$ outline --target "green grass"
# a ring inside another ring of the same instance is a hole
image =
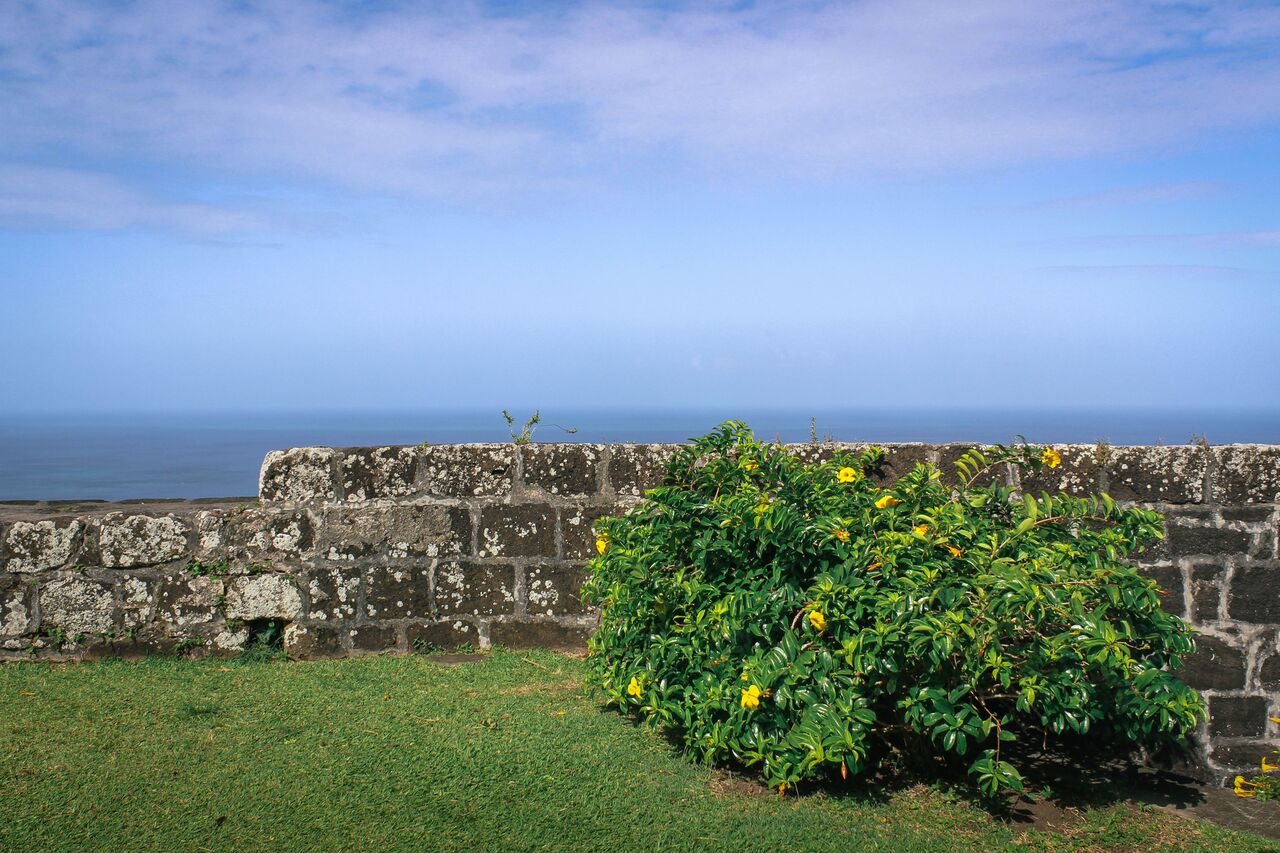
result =
[[[550,653],[497,653],[482,662],[446,668],[419,657],[382,657],[328,662],[236,664],[172,660],[74,665],[0,665],[0,850],[271,850],[403,849],[407,850],[638,849],[848,850],[1083,849],[1264,850],[1265,841],[1125,803],[1090,811],[1064,835],[1021,832],[965,800],[927,786],[785,798],[681,758],[664,739],[602,709],[581,688],[582,663]]]

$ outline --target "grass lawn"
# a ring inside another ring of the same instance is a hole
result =
[[[551,653],[498,652],[478,663],[447,667],[420,657],[377,657],[326,662],[249,664],[172,660],[74,665],[12,664],[0,666],[0,850],[306,850],[371,849],[446,850],[597,849],[866,850],[921,851],[1014,848],[1024,850],[1139,849],[1262,851],[1274,843],[1126,803],[1090,810],[1063,835],[1013,828],[965,800],[928,786],[898,786],[884,793],[824,794],[784,798],[683,759],[663,739],[601,708],[581,690],[582,662]]]

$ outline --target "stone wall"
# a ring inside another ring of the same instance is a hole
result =
[[[284,626],[284,646],[294,658],[313,658],[457,646],[461,644],[582,648],[595,620],[578,598],[585,563],[594,549],[593,520],[623,511],[659,480],[671,445],[492,445],[343,449],[305,448],[270,453],[262,466],[259,497],[236,501],[0,504],[0,658],[49,660],[176,653],[230,655],[242,648],[251,630],[271,619]],[[1015,469],[997,472],[1010,485],[1037,491],[1107,492],[1118,500],[1146,504],[1166,514],[1167,538],[1142,564],[1166,591],[1167,607],[1200,628],[1199,650],[1182,674],[1208,697],[1211,718],[1199,737],[1206,766],[1218,775],[1254,766],[1276,743],[1265,717],[1280,713],[1280,446],[1071,447],[1061,447],[1063,466],[1019,479]],[[926,459],[946,469],[970,445],[888,444],[890,480]],[[816,461],[833,453],[835,445],[793,445],[793,453]]]

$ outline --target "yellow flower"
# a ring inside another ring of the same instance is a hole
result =
[[[744,672],[741,676],[741,680],[745,682],[749,680],[749,676],[745,673]]]
[[[637,678],[633,676],[627,688],[627,694],[638,699],[642,696],[642,688],[640,683]]]
[[[825,630],[827,624],[824,615],[820,612],[815,610],[810,612],[808,615],[808,619],[814,629],[820,633]]]
[[[748,472],[757,470],[759,467],[758,463],[752,460],[745,460],[742,464],[742,468]]]
[[[835,538],[842,542],[848,542],[850,538],[850,535],[848,531],[843,529],[837,529],[832,532]]]
[[[1280,717],[1268,717],[1268,720],[1274,723],[1280,724]]]
[[[1258,786],[1254,783],[1245,780],[1243,776],[1237,776],[1234,780],[1234,793],[1238,796],[1244,798],[1252,798],[1256,796],[1256,791],[1251,789],[1256,789]]]
[[[742,689],[741,706],[745,709],[755,709],[759,707],[762,690],[756,685],[752,684],[746,689]]]
[[[890,495],[885,495],[875,502],[875,506],[879,509],[884,509],[900,505],[902,501]]]
[[[1261,770],[1264,772],[1272,772],[1280,769],[1280,764],[1275,764],[1271,763],[1264,757],[1261,761]]]
[[[1047,447],[1043,450],[1041,458],[1046,467],[1051,469],[1059,466],[1062,460],[1060,455],[1056,450],[1051,447]]]
[[[861,475],[857,470],[851,467],[843,467],[838,471],[837,476],[838,481],[842,483],[852,483],[857,481]]]
[[[930,528],[928,524],[921,523],[913,528],[913,532],[916,536],[923,537],[928,534]]]
[[[600,534],[596,540],[596,549],[599,554],[603,555],[608,547],[609,543],[609,538],[607,534]]]
[[[947,545],[946,548],[950,555],[954,558],[958,558],[962,555],[962,551],[958,548],[952,545]]]
[[[785,795],[789,785],[785,782],[781,782],[778,787],[778,791],[780,795]]]

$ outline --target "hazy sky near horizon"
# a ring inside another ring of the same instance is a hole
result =
[[[597,406],[1277,406],[1280,371],[1280,4],[1071,2],[721,3],[406,3],[13,0],[0,4],[0,410]]]

